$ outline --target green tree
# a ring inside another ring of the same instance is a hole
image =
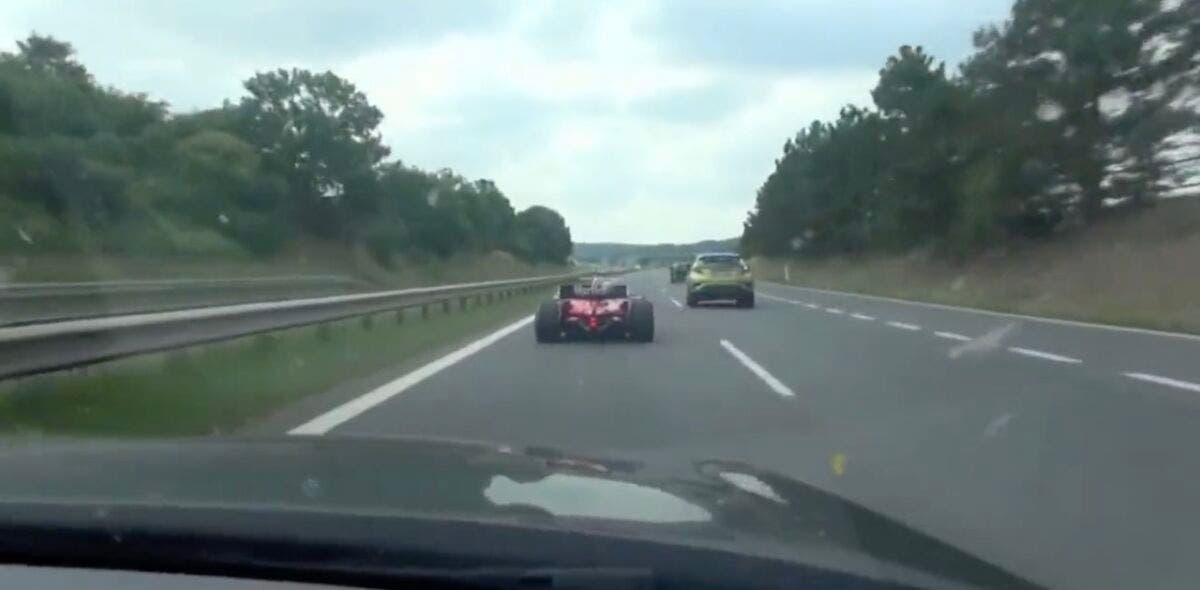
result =
[[[75,60],[75,51],[71,44],[59,41],[49,36],[40,36],[36,32],[30,34],[25,40],[17,41],[19,52],[15,58],[26,69],[36,74],[72,82],[84,87],[91,87],[94,81],[86,68]]]
[[[269,167],[286,178],[293,198],[294,215],[308,228],[325,236],[343,236],[346,229],[345,209],[340,206],[347,184],[367,173],[389,153],[377,130],[383,116],[354,85],[330,72],[316,73],[298,69],[258,73],[244,83],[249,96],[242,99],[240,127],[243,133],[263,154]]]
[[[965,94],[946,77],[944,63],[937,63],[920,47],[902,46],[897,55],[888,58],[872,96],[886,125],[881,136],[887,147],[885,168],[878,186],[880,199],[876,222],[889,245],[896,247],[909,247],[923,240],[943,238],[948,234],[958,212],[959,199],[954,184],[962,164],[962,127],[965,104]]]
[[[97,85],[76,58],[70,44],[35,34],[20,42],[18,53],[0,53],[0,208],[17,226],[58,227],[63,247],[123,253],[221,253],[269,256],[291,242],[315,236],[340,240],[347,247],[365,246],[383,264],[393,264],[397,256],[447,256],[459,253],[507,250],[529,260],[563,262],[571,250],[570,236],[560,216],[545,207],[527,211],[520,224],[506,195],[492,180],[468,180],[448,169],[429,172],[385,159],[389,152],[377,131],[383,115],[351,83],[325,71],[279,70],[258,74],[245,82],[247,97],[196,113],[167,115],[167,105],[146,96]],[[39,235],[32,245],[23,238],[0,240],[0,247],[39,248],[48,242]]]
[[[517,214],[514,221],[514,253],[528,261],[558,264],[565,264],[573,249],[570,231],[561,215],[552,209],[541,206],[532,206]]]
[[[1163,139],[1186,125],[1187,117],[1171,104],[1179,93],[1161,87],[1185,68],[1180,57],[1160,62],[1154,56],[1153,45],[1172,36],[1186,35],[1188,24],[1175,13],[1163,13],[1158,0],[1016,0],[1009,21],[1000,29],[993,28],[976,38],[981,51],[964,72],[975,87],[994,88],[1012,98],[1019,91],[1038,101],[1014,100],[998,108],[1024,110],[1004,117],[1010,120],[1025,119],[1024,126],[1049,128],[1040,136],[1048,145],[1044,152],[1060,186],[1075,189],[1062,192],[1066,199],[1079,195],[1074,212],[1085,222],[1099,213],[1105,198],[1152,194],[1161,172],[1155,155]]]

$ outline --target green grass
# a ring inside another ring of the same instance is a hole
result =
[[[1200,333],[1200,274],[1196,270],[1200,255],[1200,199],[1178,199],[1147,210],[1113,217],[1086,229],[1043,242],[1029,242],[955,263],[921,255],[836,257],[819,260],[752,259],[751,263],[758,278],[783,282],[783,264],[789,264],[791,284],[1018,313],[1172,331]]]
[[[422,319],[418,309],[408,310],[400,324],[393,313],[374,316],[368,329],[359,318],[318,327],[304,327],[171,352],[129,358],[81,369],[0,382],[0,432],[23,435],[73,435],[119,437],[167,437],[218,434],[243,429],[293,401],[328,390],[340,382],[368,375],[389,366],[495,328],[530,313],[544,292],[513,298],[461,311],[456,303],[446,315],[440,305],[429,307],[429,319]]]
[[[381,267],[363,251],[329,244],[308,244],[270,258],[259,259],[248,256],[218,255],[166,255],[154,254],[116,256],[112,255],[67,253],[23,255],[6,249],[0,243],[0,282],[87,281],[132,279],[227,278],[318,274],[356,277],[381,288],[396,288],[556,274],[569,272],[563,265],[529,264],[503,252],[461,254],[447,258],[409,259],[398,257],[392,268]]]

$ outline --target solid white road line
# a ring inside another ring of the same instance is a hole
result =
[[[781,396],[786,397],[792,397],[795,395],[793,391],[781,382],[760,365],[727,340],[721,339],[720,344],[724,348],[737,360],[763,381],[775,392]]]
[[[844,313],[844,311],[840,309],[836,308],[825,308],[825,311],[831,314],[839,315]]]
[[[959,341],[968,341],[972,340],[970,337],[952,332],[938,331],[934,332],[935,336],[942,338]]]
[[[922,329],[921,327],[917,325],[899,322],[892,321],[888,321],[886,325],[896,328],[911,331],[918,331]]]
[[[1036,358],[1058,362],[1075,364],[1082,363],[1082,360],[1037,350],[1018,347],[1009,347],[1008,350],[1014,353]]]
[[[1125,372],[1123,375],[1130,378],[1190,391],[1200,393],[1200,384],[1145,373]]]
[[[1015,318],[1039,322],[1077,327],[1151,335],[1196,341],[1200,341],[1200,335],[1094,323],[996,311],[960,306],[923,302],[890,297],[790,285],[773,281],[759,280],[763,283],[802,291],[822,293],[876,301],[882,301],[924,307],[934,309],[946,310],[998,317]]]
[[[678,308],[683,308],[683,304],[674,298],[669,298],[672,303]]]
[[[877,318],[871,316],[859,313],[851,313],[850,317],[857,320],[869,321],[873,321]]]
[[[289,431],[289,435],[322,435],[349,420],[398,395],[428,378],[478,352],[531,323],[535,316],[528,316],[426,364],[398,378],[329,411]]]

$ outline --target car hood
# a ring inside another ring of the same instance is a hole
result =
[[[551,449],[457,441],[336,437],[290,437],[273,439],[216,439],[158,442],[43,442],[0,447],[0,509],[19,502],[220,506],[311,509],[352,513],[399,514],[526,523],[587,532],[630,535],[666,541],[699,542],[768,556],[791,558],[824,552],[843,552],[971,584],[1012,587],[1023,584],[1001,569],[859,505],[790,478],[741,463],[705,460],[671,466],[584,456]]]

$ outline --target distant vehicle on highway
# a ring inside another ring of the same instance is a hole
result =
[[[587,285],[573,284],[562,284],[555,299],[541,303],[535,317],[535,337],[538,342],[556,342],[568,338],[614,338],[627,339],[639,342],[651,342],[654,336],[654,315],[652,303],[644,298],[629,296],[627,285],[595,278]]]
[[[670,283],[680,283],[685,282],[691,265],[687,262],[678,262],[670,264],[669,269]]]
[[[753,308],[755,303],[753,276],[748,266],[737,253],[707,253],[697,255],[686,278],[687,305],[693,308],[702,302],[721,300],[734,302],[738,307]]]

